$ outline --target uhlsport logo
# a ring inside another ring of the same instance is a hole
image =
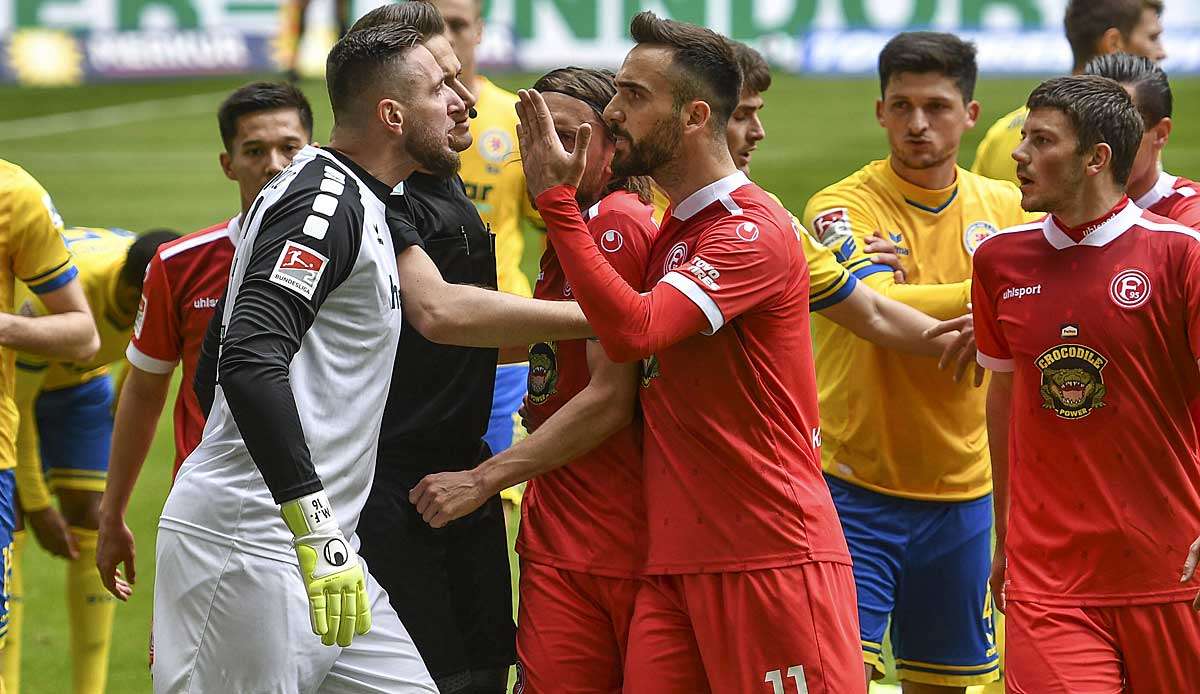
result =
[[[1058,417],[1074,420],[1086,417],[1095,409],[1104,407],[1107,389],[1103,382],[1102,372],[1109,360],[1088,346],[1076,344],[1062,344],[1045,351],[1036,359],[1035,364],[1042,374],[1040,393],[1043,400],[1043,408],[1053,410]]]
[[[323,555],[326,562],[332,566],[341,566],[347,563],[349,555],[349,551],[345,543],[340,538],[333,538],[326,542],[323,549]]]
[[[664,263],[664,274],[670,273],[673,270],[681,266],[687,258],[688,254],[688,247],[686,242],[680,241],[673,245],[668,253]]]
[[[530,346],[529,353],[528,391],[530,401],[535,404],[542,404],[556,392],[559,373],[557,369],[557,344],[543,342]]]
[[[312,299],[321,276],[328,262],[328,258],[310,248],[289,240],[282,251],[270,277],[270,281],[285,287],[308,299]]]
[[[617,230],[611,229],[604,232],[601,236],[600,241],[600,245],[603,250],[608,253],[615,253],[621,250],[623,246],[623,235]]]
[[[980,244],[998,231],[997,227],[989,222],[985,221],[977,221],[967,226],[964,231],[963,240],[964,247],[968,254],[973,256]]]
[[[1143,306],[1149,299],[1151,292],[1151,284],[1147,275],[1139,269],[1129,268],[1120,271],[1114,276],[1110,285],[1110,297],[1120,308],[1132,310]]]
[[[749,222],[741,222],[736,228],[736,233],[739,238],[746,242],[752,242],[758,239],[760,232],[756,224]]]

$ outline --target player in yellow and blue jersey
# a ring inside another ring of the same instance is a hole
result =
[[[1161,17],[1164,7],[1163,0],[1071,0],[1066,9],[1064,23],[1074,62],[1073,74],[1082,74],[1085,65],[1097,56],[1120,52],[1143,56],[1160,63],[1166,56],[1161,40],[1162,28]],[[1023,105],[999,119],[990,127],[978,147],[971,171],[987,177],[1017,183],[1016,164],[1011,155],[1022,140],[1022,130],[1029,110]]]
[[[0,556],[0,647],[4,646],[9,628],[10,608],[16,609],[16,601],[10,602],[11,579],[9,574],[15,539],[16,507],[15,475],[18,412],[14,397],[15,381],[15,350],[26,350],[60,358],[88,359],[98,348],[98,338],[76,268],[61,237],[62,221],[47,192],[24,169],[5,161],[0,161]],[[48,315],[37,317],[14,315],[14,294],[18,278],[46,305]],[[0,692],[4,691],[4,678],[0,672]]]
[[[151,231],[139,237],[123,229],[67,228],[62,234],[75,264],[100,337],[100,350],[85,360],[52,359],[25,352],[17,354],[16,399],[20,415],[17,443],[16,484],[23,514],[46,550],[68,559],[67,590],[75,694],[104,691],[114,600],[101,583],[95,563],[99,500],[103,491],[112,431],[114,392],[109,365],[122,360],[135,324],[145,270],[158,245],[179,237],[172,231]],[[5,655],[4,670],[11,694],[19,688],[20,609],[12,612],[10,650]],[[35,292],[20,286],[17,295],[17,313],[29,317],[45,316],[48,308]],[[12,564],[15,588],[20,588],[20,552],[16,552]],[[53,506],[46,483],[58,498],[59,509]]]
[[[987,586],[991,556],[991,485],[984,416],[984,390],[938,377],[937,363],[873,346],[819,316],[812,322],[822,424],[822,461],[854,560],[866,677],[882,676],[881,645],[889,618],[898,674],[910,692],[956,692],[997,679],[999,666]],[[814,195],[803,214],[811,229],[858,279],[882,293],[938,318],[966,313],[972,254],[982,240],[1000,229],[1026,221],[1017,187],[972,174],[955,165],[960,139],[979,115],[973,92],[977,72],[974,47],[949,34],[918,32],[897,35],[883,50],[879,59],[882,98],[877,104],[877,118],[889,135],[891,154]],[[878,233],[896,245],[911,284],[897,284],[891,267],[876,263],[863,249]]]

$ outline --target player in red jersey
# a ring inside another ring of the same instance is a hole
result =
[[[148,268],[141,301],[127,355],[130,367],[118,401],[106,488],[100,504],[100,523],[97,564],[106,587],[119,599],[127,600],[135,576],[133,535],[125,523],[125,513],[138,475],[150,447],[176,364],[183,362],[183,377],[175,405],[175,471],[200,440],[205,418],[191,385],[205,331],[226,287],[240,219],[265,184],[290,163],[292,156],[311,140],[313,117],[309,102],[295,86],[279,83],[255,82],[234,91],[220,106],[218,119],[225,150],[219,157],[226,177],[238,183],[241,211],[234,218],[161,246]],[[124,579],[117,566],[125,564]]]
[[[980,363],[994,372],[986,407],[995,483],[997,548],[991,584],[1008,618],[1006,682],[1010,692],[1030,694],[1191,691],[1200,675],[1200,619],[1187,604],[1197,588],[1177,573],[1200,527],[1200,462],[1196,430],[1187,408],[1200,394],[1200,233],[1138,208],[1123,193],[1144,128],[1129,95],[1116,82],[1096,76],[1074,76],[1046,81],[1031,94],[1023,142],[1015,151],[1024,209],[1049,211],[1043,222],[1011,228],[985,241],[974,257],[973,305]]]
[[[816,457],[819,430],[808,318],[808,271],[787,212],[736,169],[725,141],[725,125],[738,100],[741,78],[730,44],[709,30],[640,13],[630,31],[636,43],[616,78],[617,94],[603,114],[617,140],[612,167],[616,175],[651,174],[673,202],[649,254],[641,295],[612,268],[589,232],[574,197],[583,170],[590,125],[581,125],[574,154],[566,155],[556,137],[552,118],[538,92],[521,92],[519,132],[526,174],[570,284],[609,357],[616,361],[649,359],[640,400],[644,421],[644,487],[648,526],[647,578],[637,596],[625,667],[624,692],[863,692],[853,577],[845,541]]]
[[[1139,207],[1190,227],[1200,229],[1200,184],[1183,177],[1169,174],[1161,169],[1161,156],[1172,131],[1173,96],[1167,76],[1155,62],[1147,58],[1121,53],[1114,53],[1094,59],[1084,68],[1084,74],[1092,74],[1113,79],[1122,85],[1131,96],[1143,120],[1144,132],[1126,191]]]

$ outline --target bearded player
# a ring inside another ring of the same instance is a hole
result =
[[[1200,234],[1137,207],[1124,192],[1145,127],[1128,93],[1116,82],[1091,75],[1046,81],[1030,95],[1022,145],[1015,151],[1024,209],[1050,212],[1042,222],[1009,229],[984,242],[975,258],[973,299],[980,363],[994,372],[987,398],[988,429],[996,487],[996,553],[991,580],[1008,620],[1006,686],[1018,694],[1189,691],[1200,676],[1200,620],[1191,608],[1193,559],[1188,550],[1200,529],[1200,461],[1196,430],[1188,410],[1200,393]],[[1181,581],[1178,562],[1190,558]]]

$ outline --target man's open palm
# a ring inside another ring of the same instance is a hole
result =
[[[516,106],[520,122],[517,127],[521,158],[529,190],[533,198],[555,186],[564,184],[577,187],[581,180],[586,164],[586,154],[592,134],[591,125],[586,123],[580,125],[576,133],[574,152],[567,152],[560,142],[551,113],[542,96],[535,90],[518,90],[519,101]]]

